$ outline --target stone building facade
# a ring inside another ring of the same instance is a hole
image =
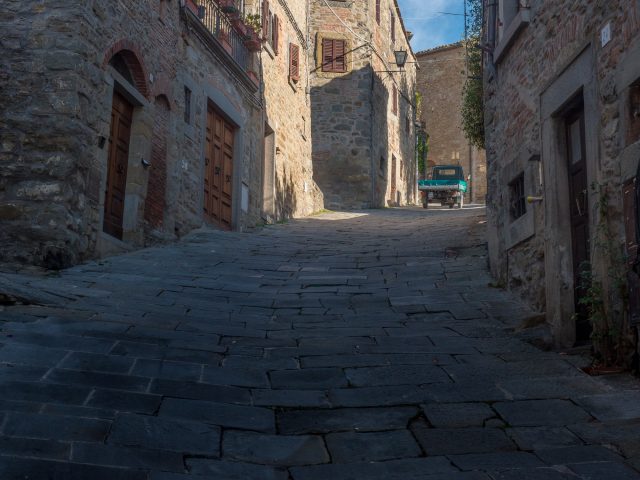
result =
[[[264,143],[264,218],[278,220],[286,218],[304,216],[323,209],[323,195],[313,179],[313,167],[311,159],[311,147],[312,141],[310,99],[308,90],[309,78],[308,3],[280,0],[272,0],[246,7],[261,15],[263,32],[266,39],[261,53],[262,75],[264,87],[265,128]]]
[[[466,202],[484,202],[486,195],[486,157],[484,151],[472,146],[466,138],[462,126],[462,111],[463,91],[466,80],[466,54],[464,46],[460,43],[455,43],[416,53],[420,68],[417,73],[417,88],[422,97],[422,110],[418,112],[420,121],[425,126],[429,141],[429,147],[427,159],[427,172],[435,165],[459,165],[463,167],[466,176],[470,177],[469,188],[465,197]]]
[[[1,260],[33,263],[50,267],[63,267],[87,258],[138,247],[155,238],[172,239],[206,223],[226,229],[242,229],[263,221],[264,175],[265,102],[269,102],[267,117],[285,104],[303,110],[298,123],[309,117],[305,88],[295,88],[276,99],[276,82],[286,85],[286,76],[274,82],[274,65],[263,65],[270,81],[264,92],[261,87],[260,41],[250,49],[233,9],[223,12],[223,2],[204,1],[149,0],[126,3],[110,1],[3,2],[2,26],[3,38],[0,71],[3,95],[0,116],[2,174],[0,180]],[[295,185],[293,196],[278,193],[282,215],[303,215],[323,207],[321,199],[311,181],[309,128],[301,126],[300,141],[284,137],[279,144],[290,160],[277,177]],[[304,29],[305,8],[290,15],[282,11],[283,46],[297,18]],[[274,121],[288,131],[286,112]],[[305,199],[299,198],[302,190],[310,192]],[[280,1],[280,9],[286,9],[287,2]]]
[[[402,21],[396,0],[311,0],[309,60],[310,76],[312,151],[314,178],[324,195],[326,208],[366,208],[415,203],[417,183],[415,157],[415,93],[416,63]],[[394,50],[408,51],[408,62],[401,73],[396,65]]]
[[[391,73],[394,47],[411,53],[396,3],[392,0],[351,1],[233,0],[52,1],[48,2],[7,0],[2,6],[0,149],[0,262],[18,262],[60,268],[91,258],[140,247],[154,241],[175,239],[205,224],[240,230],[266,222],[307,215],[323,208],[328,194],[330,207],[366,207],[412,203],[415,199],[415,166],[413,150],[415,63],[408,64],[403,72]],[[345,41],[352,50],[336,52],[331,61],[345,63],[345,72],[323,72],[322,38]]]
[[[632,191],[640,152],[640,13],[638,0],[614,0],[607,2],[592,0],[533,0],[527,1],[501,0],[487,3],[485,84],[488,169],[488,212],[491,268],[494,275],[512,290],[519,292],[532,305],[545,313],[557,345],[565,346],[589,339],[589,327],[583,299],[588,295],[581,287],[581,273],[586,272],[603,289],[598,298],[613,328],[626,330],[634,314],[627,307],[639,298],[638,290],[627,291],[638,277],[630,271],[629,264],[636,255]]]

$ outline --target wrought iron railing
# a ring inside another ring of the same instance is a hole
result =
[[[199,0],[196,2],[199,6],[198,16],[210,33],[224,46],[225,41],[230,47],[230,53],[236,62],[246,71],[249,65],[249,52],[244,43],[245,38],[234,29],[228,16],[217,2],[213,0]],[[233,2],[237,9],[237,15],[242,16],[244,9],[244,0],[235,0]]]

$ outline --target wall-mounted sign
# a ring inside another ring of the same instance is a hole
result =
[[[604,47],[611,41],[611,24],[609,21],[603,28],[601,31],[601,46]]]

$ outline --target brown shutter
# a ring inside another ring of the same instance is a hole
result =
[[[328,72],[341,73],[347,71],[346,64],[346,40],[328,39],[323,39],[322,48],[322,72]]]
[[[333,50],[333,40],[329,39],[323,39],[322,46],[322,71],[327,72],[333,72],[333,61],[334,57]]]
[[[392,96],[393,96],[392,103],[392,110],[393,114],[397,115],[398,109],[398,92],[396,87],[394,83],[393,85],[393,89]]]
[[[273,15],[273,48],[276,55],[279,53],[279,42],[280,24],[279,19],[277,15]]]
[[[378,24],[379,25],[381,21],[381,0],[376,0],[376,21]]]
[[[346,72],[345,49],[345,40],[334,40],[334,72]]]
[[[393,11],[390,12],[391,24],[390,28],[391,30],[391,40],[394,41],[395,41],[395,17],[393,13]]]
[[[290,42],[289,49],[289,74],[290,78],[294,81],[298,81],[300,77],[299,76],[299,46]]]
[[[262,33],[264,38],[268,38],[269,30],[269,19],[270,21],[269,12],[269,0],[263,0],[262,7],[262,19],[261,17],[262,25]]]

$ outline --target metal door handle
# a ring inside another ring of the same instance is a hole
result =
[[[218,166],[217,165],[214,169],[214,173],[215,175],[219,175],[221,171],[220,167]]]
[[[205,158],[205,166],[209,165],[209,159],[207,158]]]
[[[121,164],[120,163],[117,167],[117,173],[119,174],[123,174],[124,172],[124,166]]]
[[[226,182],[229,183],[231,182],[231,177],[230,175],[226,175],[225,178]]]

